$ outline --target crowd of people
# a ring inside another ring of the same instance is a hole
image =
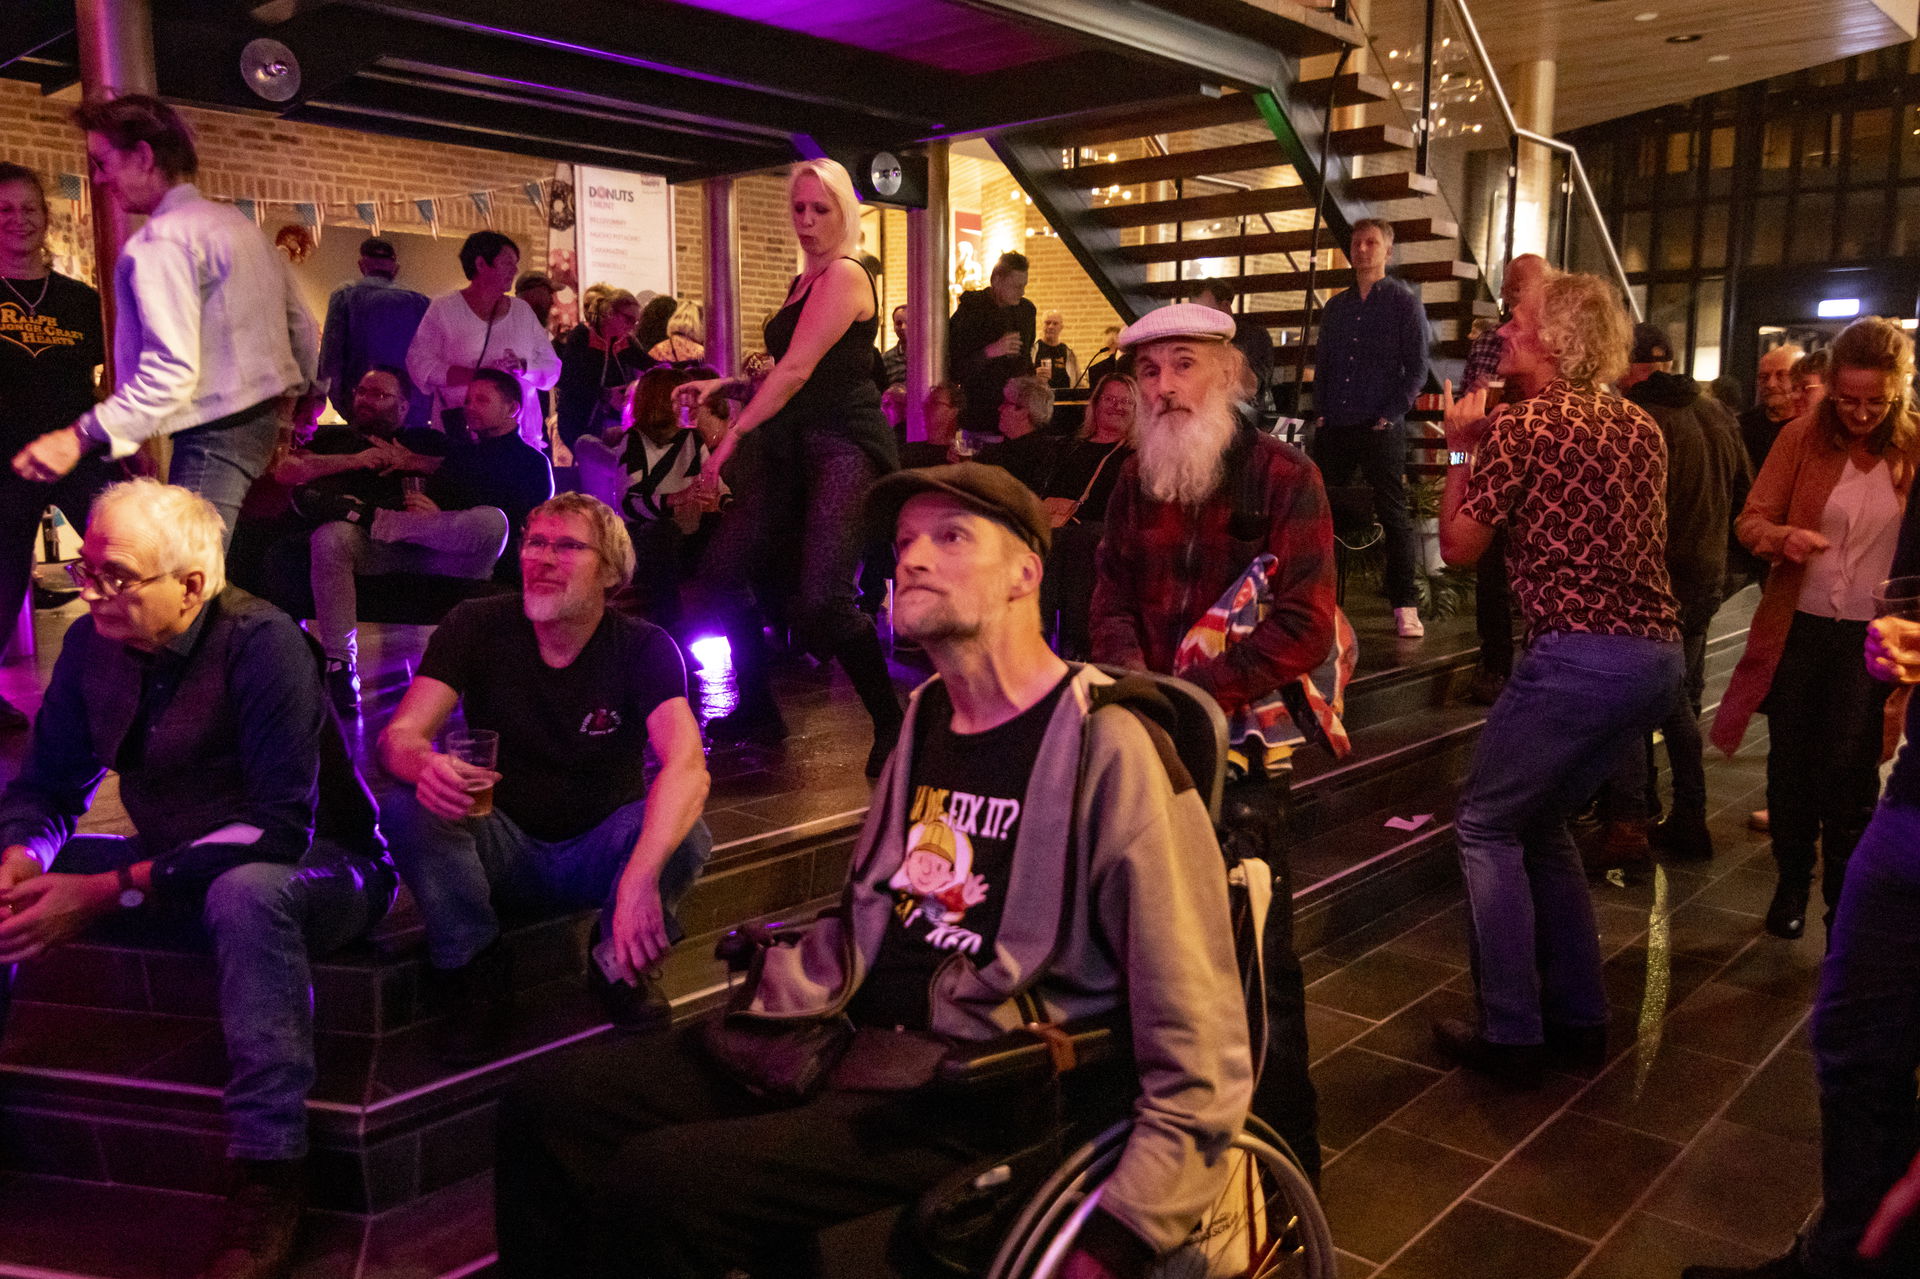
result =
[[[0,967],[28,961],[91,928],[211,939],[228,1060],[229,1225],[207,1274],[258,1279],[288,1273],[305,1189],[305,1099],[316,1077],[309,963],[377,924],[406,885],[444,1007],[435,1048],[453,1066],[497,1059],[513,1031],[508,912],[597,911],[587,980],[613,1023],[638,1031],[559,1053],[518,1081],[500,1111],[497,1218],[503,1274],[808,1274],[819,1229],[908,1201],[963,1167],[1023,1145],[1045,1100],[1023,1085],[960,1107],[933,1088],[942,1056],[1026,1028],[1112,1019],[1125,1064],[1074,1079],[1076,1103],[1134,1116],[1134,1129],[1062,1273],[1077,1279],[1137,1274],[1184,1239],[1227,1176],[1226,1145],[1251,1113],[1271,1124],[1311,1176],[1320,1158],[1285,842],[1289,751],[1347,748],[1322,669],[1350,646],[1338,607],[1328,481],[1364,473],[1389,545],[1385,587],[1399,637],[1418,638],[1405,488],[1406,416],[1428,372],[1425,321],[1414,293],[1387,275],[1392,226],[1366,219],[1352,229],[1353,285],[1327,306],[1311,454],[1261,429],[1274,350],[1221,283],[1114,331],[1086,366],[1025,297],[1028,263],[1009,253],[952,317],[948,382],[928,393],[926,440],[903,442],[887,413],[907,334],[881,353],[882,308],[847,171],[829,159],[794,166],[787,201],[802,262],[748,377],[708,368],[697,305],[596,286],[557,349],[545,326],[553,289],[504,234],[477,232],[459,250],[467,287],[433,301],[399,287],[394,246],[371,237],[317,332],[259,229],[196,191],[192,134],[168,106],[137,94],[75,110],[103,189],[146,221],[115,266],[114,392],[96,403],[91,377],[105,356],[97,295],[45,265],[46,193],[32,171],[0,165],[0,276],[43,348],[31,367],[0,350],[13,464],[0,478],[1,606],[21,607],[40,510],[56,502],[86,533],[70,573],[88,610],[67,632],[19,772],[0,795]],[[1920,622],[1882,616],[1887,579],[1920,570],[1920,519],[1906,499],[1920,451],[1912,340],[1887,320],[1859,320],[1820,355],[1768,353],[1761,409],[1738,421],[1675,369],[1667,334],[1631,323],[1608,282],[1516,259],[1502,288],[1507,320],[1477,343],[1459,399],[1448,389],[1441,550],[1516,606],[1525,644],[1496,688],[1455,819],[1468,902],[1475,1017],[1433,1027],[1440,1051],[1513,1087],[1607,1059],[1607,1009],[1588,874],[1569,819],[1602,792],[1612,817],[1598,865],[1712,854],[1699,728],[1707,629],[1729,588],[1763,574],[1763,597],[1712,737],[1731,753],[1755,711],[1769,716],[1768,813],[1780,882],[1765,927],[1784,938],[1802,932],[1819,863],[1830,951],[1814,1027],[1828,1141],[1828,1211],[1793,1255],[1751,1275],[1844,1277],[1878,1202],[1912,1159],[1920,1017],[1912,960],[1920,804],[1912,750],[1877,792],[1894,686],[1920,680]],[[769,620],[844,671],[873,723],[871,803],[838,912],[760,959],[728,1013],[677,1027],[656,975],[709,854],[707,743],[785,738],[766,642]],[[462,583],[373,753],[397,790],[376,806],[341,728],[359,709],[356,635],[366,580],[400,572]],[[1142,690],[1113,669],[1178,677],[1219,705],[1233,747],[1217,827]],[[1260,959],[1267,1033],[1250,1037],[1221,856],[1274,872]],[[300,555],[312,626],[232,580],[249,533]],[[702,726],[681,654],[699,618],[727,634],[740,700]],[[902,705],[860,581],[892,579],[891,625],[934,672]],[[74,834],[110,768],[136,835]],[[125,478],[117,465],[157,435],[171,442],[170,482]],[[1092,381],[1082,429],[1053,432],[1056,394]],[[1654,823],[1653,733],[1673,761],[1673,805]],[[545,391],[577,491],[556,493]]]

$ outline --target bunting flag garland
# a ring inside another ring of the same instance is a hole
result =
[[[58,176],[58,198],[76,202],[82,199],[86,184],[80,175],[61,172]]]
[[[369,230],[370,235],[376,236],[380,235],[380,221],[377,203],[366,201],[355,204],[356,211]]]
[[[422,219],[426,223],[434,238],[439,238],[439,225],[436,200],[429,198],[415,200],[414,204]]]
[[[324,206],[310,202],[302,202],[294,206],[298,221],[312,231],[316,247],[320,241],[324,219]]]
[[[493,224],[491,192],[483,191],[469,192],[469,197],[482,218],[485,225],[491,230]]]
[[[256,200],[242,198],[233,200],[234,205],[241,213],[258,226],[262,224],[262,214],[260,205]]]
[[[522,189],[531,206],[538,212],[545,212],[545,183],[538,181],[524,183]]]

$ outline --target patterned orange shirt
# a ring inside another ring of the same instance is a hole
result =
[[[1657,423],[1642,409],[1626,400],[1556,380],[1534,397],[1498,410],[1477,453],[1461,512],[1487,527],[1508,529],[1507,568],[1531,638],[1554,630],[1678,640],[1678,611],[1665,562],[1667,449]]]

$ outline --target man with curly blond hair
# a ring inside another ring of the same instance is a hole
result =
[[[1446,425],[1450,462],[1442,503],[1440,546],[1449,564],[1473,564],[1500,530],[1508,534],[1508,570],[1526,622],[1527,648],[1490,713],[1458,808],[1456,832],[1470,903],[1478,1024],[1450,1020],[1435,1027],[1441,1049],[1462,1063],[1522,1084],[1537,1082],[1549,1061],[1587,1065],[1605,1061],[1607,1010],[1595,922],[1581,858],[1566,820],[1608,773],[1617,755],[1641,742],[1676,704],[1683,666],[1678,617],[1666,566],[1666,447],[1658,426],[1644,410],[1600,389],[1626,368],[1630,325],[1609,284],[1595,275],[1556,276],[1521,302],[1505,327],[1501,374],[1541,390],[1488,416],[1484,390],[1454,401],[1448,384]]]

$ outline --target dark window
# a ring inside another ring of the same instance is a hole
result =
[[[1756,202],[1752,211],[1749,237],[1748,264],[1759,266],[1776,265],[1781,262],[1785,228],[1785,198],[1771,197]]]
[[[1664,169],[1667,174],[1686,174],[1694,168],[1696,135],[1691,130],[1682,132],[1678,131],[1670,133],[1666,141],[1665,164]]]
[[[1631,274],[1648,270],[1650,259],[1651,213],[1645,210],[1637,210],[1625,214],[1620,240],[1619,251],[1624,269]]]
[[[1839,257],[1846,259],[1859,259],[1879,256],[1883,253],[1886,236],[1886,195],[1883,188],[1853,192],[1846,197],[1845,212],[1840,224]]]
[[[1701,234],[1698,266],[1704,268],[1716,268],[1726,266],[1729,218],[1728,205],[1716,203],[1702,207],[1700,221]]]
[[[1847,152],[1849,164],[1848,183],[1856,186],[1881,182],[1887,175],[1891,161],[1893,142],[1894,112],[1890,106],[1855,112],[1851,122],[1851,142]]]
[[[1895,210],[1888,234],[1887,253],[1896,256],[1920,255],[1920,186],[1905,186],[1895,192]]]
[[[1803,117],[1800,123],[1800,170],[1799,181],[1802,189],[1829,187],[1835,182],[1841,158],[1840,142],[1842,118],[1838,113],[1821,113]]]
[[[1659,229],[1658,265],[1662,270],[1685,269],[1693,266],[1695,210],[1691,205],[1665,208],[1660,214]]]
[[[1833,253],[1834,231],[1834,196],[1828,192],[1803,193],[1796,202],[1793,220],[1790,261],[1818,263],[1826,261]]]

